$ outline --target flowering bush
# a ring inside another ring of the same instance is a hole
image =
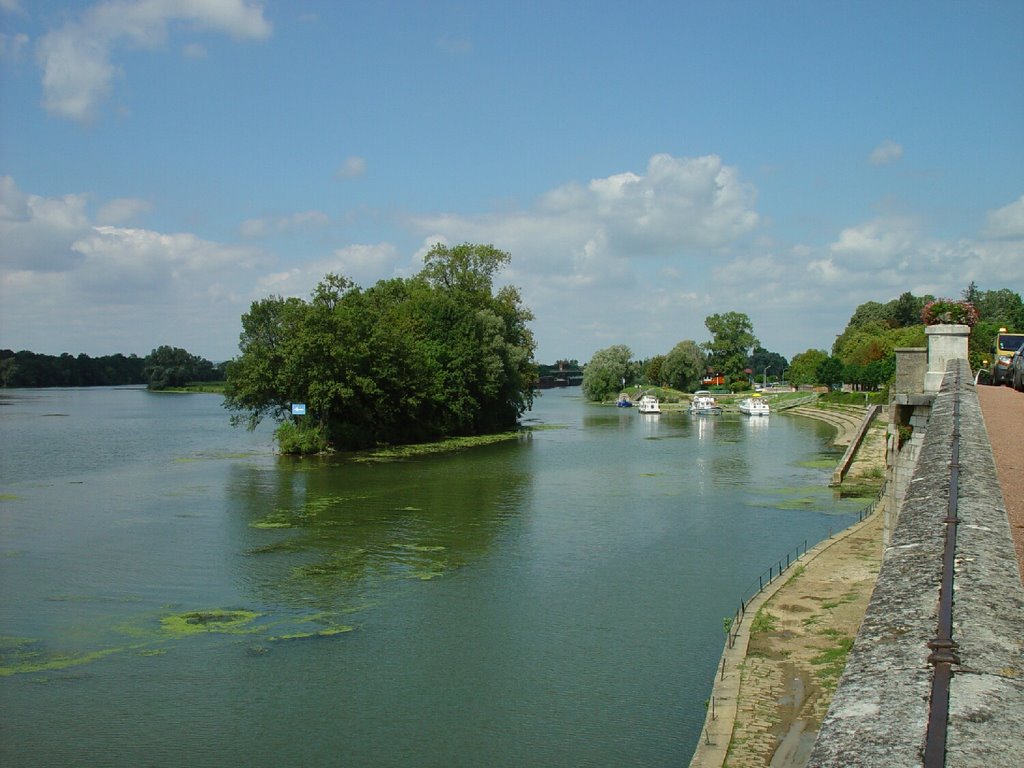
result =
[[[921,314],[923,322],[927,325],[948,324],[962,324],[972,327],[978,322],[979,318],[978,312],[971,302],[948,299],[937,299],[926,304],[923,309]]]

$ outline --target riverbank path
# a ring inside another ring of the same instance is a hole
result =
[[[733,648],[725,648],[712,694],[714,700],[690,768],[797,768],[804,765],[870,598],[882,559],[882,508],[880,504],[868,518],[818,544],[779,579],[750,601]],[[826,422],[837,430],[835,444],[848,444],[864,419],[865,407],[822,408],[812,405],[785,412]],[[875,480],[885,465],[884,419],[861,444],[849,477]]]

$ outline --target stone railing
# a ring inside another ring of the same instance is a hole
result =
[[[1019,764],[1024,728],[1024,596],[1006,512],[971,373],[965,359],[947,360],[942,384],[934,400],[918,458],[868,610],[809,761],[810,766],[859,766],[873,768],[925,765],[925,748],[930,731],[944,730],[939,756],[946,766],[985,767]],[[933,701],[934,646],[939,632],[939,602],[947,527],[955,531],[952,613],[953,659],[947,701]],[[948,713],[937,730],[932,707],[948,703]]]

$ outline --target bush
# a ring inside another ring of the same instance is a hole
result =
[[[322,453],[330,449],[329,443],[324,432],[320,427],[315,425],[299,424],[289,421],[284,421],[274,430],[281,454],[307,455]]]
[[[947,324],[964,324],[972,327],[979,321],[979,315],[972,302],[941,298],[927,303],[922,310],[921,315],[922,320],[926,325]]]

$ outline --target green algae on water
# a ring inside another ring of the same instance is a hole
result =
[[[244,554],[248,556],[286,552],[297,552],[305,550],[305,546],[289,538],[258,547],[246,550]]]
[[[258,630],[248,626],[263,614],[244,610],[213,610],[211,611],[193,611],[166,616],[160,620],[161,628],[165,633],[178,636],[184,636],[205,633],[240,634],[250,633]]]
[[[282,642],[317,639],[329,638],[353,631],[355,627],[347,625],[341,625],[305,632],[300,632],[277,636],[268,637],[269,642]]]
[[[821,506],[823,502],[822,496],[817,498],[811,497],[796,498],[786,499],[772,505],[775,509],[787,511],[812,509]]]
[[[439,545],[419,545],[399,543],[393,543],[389,546],[394,549],[420,553],[431,553],[445,551],[447,547]]]
[[[429,443],[383,447],[352,456],[352,460],[358,462],[371,462],[394,461],[414,457],[467,449],[518,439],[529,434],[530,428],[493,434],[451,438]]]
[[[59,670],[91,662],[124,650],[119,647],[102,649],[85,653],[59,653],[46,650],[41,641],[28,638],[2,637],[0,641],[0,677],[29,673]]]
[[[253,521],[249,523],[249,527],[260,529],[285,529],[294,527],[294,523],[290,515],[279,513],[273,513],[258,520]]]

